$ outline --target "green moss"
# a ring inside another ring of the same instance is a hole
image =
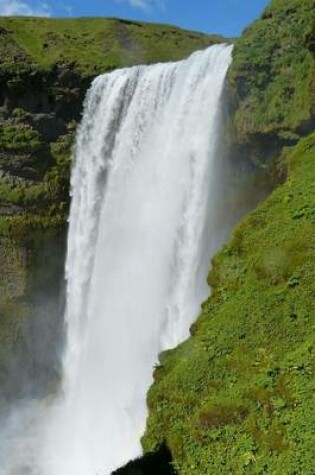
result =
[[[24,119],[27,114],[26,110],[22,108],[18,107],[14,109],[13,108],[12,115],[15,118]]]
[[[310,475],[314,473],[315,419],[315,252],[314,243],[315,221],[315,133],[286,153],[284,158],[288,176],[284,184],[279,186],[265,203],[243,220],[235,230],[230,241],[214,259],[209,278],[213,291],[211,298],[203,305],[201,316],[193,326],[191,338],[176,349],[162,355],[161,364],[156,371],[156,381],[148,394],[149,416],[143,443],[145,450],[151,450],[165,439],[171,450],[180,475],[221,474],[297,474]]]
[[[51,144],[51,153],[55,161],[54,165],[47,173],[46,179],[53,191],[53,197],[69,201],[69,195],[70,170],[72,155],[72,148],[74,140],[75,129],[70,129],[68,133],[60,137],[56,142]]]
[[[229,75],[234,97],[236,104],[235,125],[239,141],[250,141],[255,134],[270,134],[277,135],[283,141],[296,141],[296,134],[303,134],[308,122],[312,122],[315,115],[315,64],[314,51],[311,46],[311,40],[315,30],[315,0],[273,0],[266,10],[261,20],[255,22],[245,30],[241,38],[237,40],[233,54],[234,60]]]
[[[0,149],[10,151],[10,150],[19,152],[22,151],[28,151],[35,152],[43,147],[43,141],[39,133],[30,126],[25,124],[17,124],[9,123],[0,125]]]
[[[52,163],[47,169],[41,181],[36,183],[30,184],[24,181],[14,184],[8,179],[4,177],[0,179],[0,202],[9,205],[16,205],[22,210],[13,214],[15,215],[0,218],[0,235],[8,232],[15,233],[14,227],[17,226],[17,234],[21,235],[21,222],[25,228],[29,224],[33,229],[36,223],[41,227],[47,227],[50,221],[52,227],[58,226],[65,222],[68,214],[69,204],[69,190],[71,155],[71,149],[74,138],[74,129],[71,129],[67,134],[60,137],[57,141],[50,144],[51,159]],[[30,148],[30,140],[24,140],[24,147]],[[20,135],[20,128],[18,127],[11,130],[17,130]],[[11,141],[18,140],[15,135]]]
[[[1,237],[6,234],[8,229],[8,225],[7,218],[2,216],[0,218],[0,235]]]
[[[21,300],[24,294],[25,288],[25,264],[21,250],[12,241],[9,237],[3,236],[7,230],[7,224],[4,220],[4,218],[0,218],[0,266],[1,270],[0,277],[0,339],[1,343],[0,348],[0,386],[2,386],[7,376],[7,372],[13,357],[19,338],[19,330],[27,315],[27,308],[24,302]]]

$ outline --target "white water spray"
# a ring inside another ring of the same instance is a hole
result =
[[[63,396],[51,412],[37,451],[36,475],[107,475],[141,453],[140,439],[145,429],[146,413],[146,393],[152,381],[152,372],[160,351],[175,346],[189,335],[189,327],[197,316],[202,302],[209,294],[206,279],[211,251],[215,245],[211,241],[211,227],[215,219],[215,163],[219,158],[216,154],[220,123],[220,102],[226,73],[231,57],[231,47],[220,45],[194,54],[186,61],[120,70],[101,76],[95,80],[87,96],[83,120],[77,138],[75,164],[72,175],[72,200],[66,269],[67,283],[67,345],[64,363]]]

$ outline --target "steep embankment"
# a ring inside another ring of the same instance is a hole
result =
[[[315,346],[315,251],[313,238],[315,229],[315,135],[313,134],[286,155],[283,164],[289,172],[286,182],[277,188],[268,200],[252,213],[236,228],[230,241],[215,258],[209,280],[214,295],[203,305],[201,317],[192,329],[192,337],[177,349],[162,355],[161,362],[155,373],[156,382],[150,391],[148,400],[150,412],[146,435],[143,441],[145,449],[153,449],[158,443],[167,442],[180,474],[275,473],[302,473],[306,475],[314,474],[315,414],[314,396]]]
[[[234,61],[229,74],[232,113],[230,122],[232,159],[239,165],[250,162],[261,168],[271,165],[279,184],[269,199],[243,220],[235,230],[230,241],[214,259],[208,282],[213,288],[212,296],[203,306],[201,316],[191,330],[192,337],[178,348],[161,356],[161,365],[155,370],[155,382],[149,393],[148,402],[150,413],[143,445],[148,452],[164,442],[170,450],[176,467],[180,475],[257,474],[297,474],[310,475],[314,473],[315,419],[314,401],[315,381],[315,289],[314,285],[315,253],[314,243],[315,225],[315,134],[300,138],[315,129],[314,85],[315,81],[314,40],[315,24],[315,1],[275,0],[266,10],[261,20],[249,27],[235,46]]]
[[[56,354],[56,342],[61,341],[59,320],[62,313],[60,297],[63,275],[65,226],[69,203],[69,178],[71,147],[86,91],[95,76],[118,67],[184,58],[192,52],[223,40],[219,38],[181,30],[175,27],[106,19],[80,19],[58,20],[34,18],[0,18],[0,266],[2,271],[0,278],[0,396],[18,395],[27,388],[30,381],[37,380],[37,388],[41,390],[49,383],[53,385],[58,371],[58,358]]]
[[[235,44],[232,66],[229,73],[232,108],[232,134],[233,154],[240,161],[247,153],[252,162],[263,167],[271,159],[276,158],[283,146],[295,144],[302,137],[315,129],[315,0],[273,0],[266,9],[261,19],[255,22],[245,30],[242,36]]]

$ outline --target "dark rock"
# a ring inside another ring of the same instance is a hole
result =
[[[21,214],[24,212],[23,208],[20,207],[11,203],[1,203],[0,201],[0,215],[3,216],[12,216],[16,215]]]
[[[52,160],[51,156],[47,150],[43,150],[34,154],[25,152],[21,153],[18,153],[14,151],[7,151],[5,152],[0,150],[0,171],[1,171],[12,176],[18,177],[24,180],[38,181],[42,179],[45,172]]]
[[[58,137],[66,133],[67,127],[66,123],[62,119],[58,117],[54,113],[48,114],[39,113],[37,114],[33,114],[29,116],[29,122],[31,126],[39,132],[46,142],[50,142],[57,141]]]
[[[155,452],[145,454],[137,460],[129,462],[125,467],[123,467],[112,473],[112,475],[177,475],[172,465],[172,457],[171,453],[166,444],[162,444]]]

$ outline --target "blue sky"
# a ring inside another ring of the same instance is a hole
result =
[[[227,36],[236,36],[240,34],[243,28],[260,15],[269,0],[47,0],[43,1],[37,0],[0,0],[0,15],[33,15],[58,16],[111,16],[155,22],[175,24],[184,28],[211,33],[220,33]]]

